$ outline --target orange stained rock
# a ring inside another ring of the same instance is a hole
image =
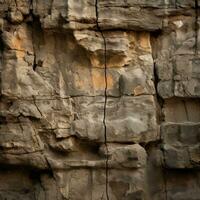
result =
[[[90,59],[92,66],[104,68],[104,65],[101,65],[97,55],[95,54],[91,54]]]
[[[21,48],[22,44],[22,42],[20,38],[16,36],[17,37],[13,37],[12,40],[12,45],[14,49],[18,50],[22,50],[22,46]]]
[[[139,37],[140,46],[143,48],[148,49],[150,49],[151,48],[150,43],[150,37],[149,33],[141,33]]]
[[[25,26],[21,26],[15,31],[14,32],[12,39],[12,45],[14,49],[20,50],[24,50],[23,46],[23,42],[24,44],[27,40],[27,27]]]
[[[11,36],[10,39],[11,37],[10,42],[11,49],[19,50],[29,52],[31,52],[29,53],[33,52],[33,46],[32,41],[33,43],[30,30],[29,31],[26,25],[22,25],[24,26],[21,26],[16,30],[13,32],[12,38]]]
[[[16,52],[16,57],[19,58],[24,58],[25,56],[25,52],[23,51],[16,51],[15,54]]]
[[[144,94],[145,90],[143,89],[145,88],[140,85],[138,85],[138,86],[134,88],[133,94],[136,96],[143,94]]]
[[[92,79],[93,85],[95,90],[104,90],[105,88],[105,77],[104,70],[96,71],[98,70],[92,70]],[[111,89],[113,87],[114,83],[114,81],[111,75],[107,75],[107,89]]]
[[[128,63],[129,59],[126,55],[118,54],[115,55],[107,56],[107,67],[110,68],[118,67],[118,68],[122,67],[126,64]],[[98,67],[99,68],[103,68],[101,69],[105,68],[104,63],[102,63],[100,62],[100,58],[96,55],[91,55],[90,59],[91,61],[92,66]]]

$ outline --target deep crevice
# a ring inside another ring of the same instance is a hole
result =
[[[157,41],[158,37],[163,33],[160,31],[155,31],[157,32],[152,32],[151,35],[151,39],[150,39],[152,50],[153,66],[153,80],[155,88],[155,96],[157,104],[158,109],[157,112],[157,121],[159,125],[163,120],[164,122],[164,118],[162,114],[162,109],[164,104],[164,100],[163,99],[159,94],[158,90],[158,86],[160,79],[158,75],[158,73],[156,63],[156,57],[157,57],[156,53],[158,48],[157,49],[156,43],[157,45]]]
[[[2,37],[2,33],[0,30],[0,95],[3,95],[1,94],[2,88],[1,89],[2,85],[2,77],[1,72],[2,74],[3,61],[3,57],[4,45]]]
[[[157,66],[156,68],[157,51],[159,50],[159,46],[157,45],[157,41],[158,37],[162,34],[162,31],[158,31],[160,32],[155,32],[151,33],[151,38],[152,54],[153,59],[154,63],[153,69],[154,71],[154,77],[155,93],[156,91],[155,97],[157,101],[158,107],[159,109],[157,115],[157,121],[158,125],[162,124],[164,121],[164,117],[162,111],[162,109],[164,105],[164,99],[159,95],[158,90],[158,84],[160,80],[158,75]],[[164,199],[167,200],[168,200],[167,182],[167,178],[166,161],[165,151],[164,149],[161,145],[162,141],[161,134],[160,136],[160,140],[152,144],[156,144],[160,149],[162,153],[162,167],[161,167],[163,178],[163,185]],[[149,146],[148,146],[145,148],[148,153],[148,151]],[[177,1],[176,4],[175,6],[177,6]]]
[[[198,27],[199,29],[198,20],[198,16],[199,12],[198,7],[198,0],[195,0],[195,48],[194,46],[195,50],[195,55],[198,55]]]
[[[164,118],[162,114],[162,110],[164,103],[164,101],[160,96],[158,92],[158,84],[160,80],[159,81],[158,73],[156,68],[156,64],[154,59],[154,65],[153,69],[154,73],[154,78],[155,92],[156,94],[155,95],[157,103],[158,110],[157,111],[157,121],[159,125],[163,120],[164,122]]]
[[[32,34],[31,32],[32,36],[32,40],[33,52],[34,59],[33,60],[33,66],[32,64],[33,71],[36,71],[37,66],[36,59],[36,55],[34,43],[35,35],[34,35],[35,21],[35,17],[33,13],[33,10],[30,10],[31,14],[33,19],[31,20],[33,20],[31,26],[32,24]]]
[[[18,5],[17,0],[14,0],[16,7],[17,11],[18,9]]]
[[[50,3],[50,8],[48,10],[48,15],[51,15],[52,13],[53,5],[53,1],[55,0],[51,0]]]
[[[179,8],[178,7],[177,2],[177,0],[175,0],[175,9]]]
[[[163,157],[162,171],[163,177],[164,187],[165,199],[168,200],[167,185],[167,181],[166,170],[165,166],[166,168],[166,165],[165,152],[164,148],[161,148],[162,153]]]
[[[27,23],[30,27],[31,31],[32,42],[33,52],[33,58],[34,56],[32,66],[33,71],[36,71],[37,66],[38,67],[42,67],[43,62],[42,60],[38,60],[37,57],[36,52],[38,51],[36,51],[38,47],[38,45],[41,39],[42,40],[43,40],[42,33],[43,33],[39,17],[37,16],[33,13],[33,9],[30,9],[30,14],[32,18],[32,21]],[[31,7],[33,7],[32,3],[31,2]]]
[[[106,117],[107,99],[108,98],[107,93],[108,86],[107,79],[107,48],[106,39],[104,34],[99,25],[99,21],[98,4],[98,0],[95,0],[95,4],[96,18],[96,25],[97,31],[99,31],[102,37],[104,46],[104,76],[105,84],[104,95],[105,99],[104,104],[103,118],[104,132],[104,142],[106,150],[106,164],[105,168],[106,174],[106,193],[106,199],[109,200],[110,198],[109,199],[108,182],[109,175],[108,166],[108,162],[109,158],[107,140],[107,134]]]
[[[189,121],[189,115],[187,107],[186,102],[187,101],[183,100],[183,103],[186,115],[187,120]]]

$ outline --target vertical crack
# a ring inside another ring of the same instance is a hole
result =
[[[165,174],[166,174],[166,170],[164,168],[163,172],[164,186],[165,199],[168,200],[168,196],[167,185],[167,178]]]
[[[53,6],[54,0],[51,0],[50,3],[50,7],[48,11],[48,14],[51,15],[52,13]]]
[[[41,178],[41,174],[39,178],[39,183],[41,187],[44,192],[44,194],[45,200],[47,200],[46,190],[43,184]],[[39,198],[35,196],[35,200],[37,200]]]
[[[31,37],[32,40],[33,54],[34,57],[32,67],[34,72],[35,71],[36,71],[37,66],[36,59],[37,61],[36,57],[35,44],[34,45],[35,36],[34,29],[36,28],[36,24],[34,23],[38,22],[35,20],[37,20],[34,14],[33,7],[33,0],[30,0],[30,14],[32,18],[31,29],[31,35],[32,39]]]
[[[17,11],[18,9],[18,5],[17,0],[14,0],[16,7]]]
[[[179,8],[178,7],[177,2],[177,0],[175,0],[175,9]]]
[[[162,163],[160,167],[162,169],[160,169],[162,173],[162,191],[163,199],[168,200],[168,185],[167,178],[166,159],[165,146],[163,145],[163,141],[161,128],[161,124],[165,122],[162,110],[164,105],[164,99],[159,95],[158,88],[158,84],[160,80],[159,75],[157,69],[156,62],[158,58],[158,56],[157,54],[159,50],[159,41],[158,43],[159,38],[162,34],[162,32],[158,31],[160,32],[152,32],[150,36],[152,36],[151,37],[152,57],[154,62],[153,69],[154,75],[153,79],[155,87],[155,93],[156,91],[155,97],[157,101],[157,124],[160,128],[159,132],[160,140],[159,139],[160,149],[162,157]],[[166,4],[165,5],[165,9],[167,9],[168,5],[167,6],[167,1],[165,0]],[[168,19],[167,17],[165,22],[168,23]]]
[[[163,157],[162,171],[163,175],[164,189],[164,191],[165,199],[168,200],[168,196],[167,185],[167,178],[166,171],[165,166],[166,168],[166,161],[165,152],[164,145],[161,149],[161,150]]]
[[[4,60],[4,55],[3,57],[4,49],[4,45],[2,37],[2,32],[0,29],[0,94],[1,96],[2,88],[2,72]]]
[[[24,129],[22,125],[20,119],[20,115],[19,117],[18,115],[17,120],[19,124],[19,126],[23,135],[24,132]]]
[[[35,27],[35,18],[32,12],[32,17],[33,17],[32,21],[33,19],[32,26],[32,34],[31,32],[32,36],[32,40],[33,52],[34,59],[33,60],[33,66],[32,67],[35,72],[37,67],[36,58],[36,53],[34,41],[35,41],[34,29]]]
[[[99,25],[98,19],[99,21],[98,4],[98,0],[95,0],[96,19],[96,25],[97,29],[100,33],[102,37],[104,45],[104,79],[105,83],[104,96],[105,100],[104,101],[103,121],[104,131],[104,142],[106,150],[106,164],[105,168],[106,176],[106,195],[106,199],[109,200],[108,183],[109,174],[108,167],[108,153],[107,136],[107,132],[106,117],[107,99],[108,98],[107,95],[108,82],[107,81],[107,48],[106,39],[104,34]]]
[[[195,55],[198,55],[198,13],[199,15],[198,6],[198,0],[195,0]]]
[[[186,118],[188,122],[189,120],[189,115],[187,107],[186,102],[187,101],[183,100],[184,110],[185,108]]]
[[[43,117],[43,115],[38,106],[37,105],[36,100],[34,95],[31,97],[33,98],[33,102],[38,112],[40,113],[41,117]]]

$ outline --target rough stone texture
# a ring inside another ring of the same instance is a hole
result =
[[[19,199],[28,200],[200,200],[200,58],[199,54],[200,36],[199,26],[200,22],[200,0],[33,0],[0,0],[0,200],[15,200]]]

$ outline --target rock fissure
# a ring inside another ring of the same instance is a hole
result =
[[[164,192],[165,200],[168,200],[168,191],[167,180],[167,176],[166,161],[166,156],[165,149],[165,145],[164,143],[162,147],[160,147],[162,154],[162,172],[163,180],[164,188]]]
[[[39,112],[42,118],[43,115],[36,102],[36,100],[34,96],[31,98],[33,98],[33,102],[38,112]]]
[[[187,121],[191,120],[189,119],[189,115],[187,105],[185,101],[186,100],[183,100],[183,104],[185,109],[186,117]]]
[[[35,38],[34,30],[35,26],[34,27],[35,20],[34,20],[35,18],[33,12],[33,10],[31,10],[31,15],[34,21],[32,22],[32,28],[31,32],[32,40],[33,54],[33,62],[32,67],[33,71],[36,71],[37,65],[36,51],[35,46],[35,42],[34,44]]]
[[[99,19],[98,2],[99,4],[98,0],[95,0],[95,4],[96,20],[96,25],[97,29],[100,33],[101,35],[103,40],[104,50],[103,57],[104,55],[104,81],[105,85],[104,92],[104,101],[103,112],[103,116],[104,134],[104,142],[106,150],[106,164],[105,168],[106,182],[105,181],[106,188],[106,192],[105,190],[106,195],[106,199],[109,200],[110,200],[109,193],[109,169],[108,165],[109,159],[109,154],[107,140],[107,126],[106,122],[107,108],[107,101],[108,95],[107,97],[108,84],[107,67],[107,45],[105,36],[100,26],[99,25]]]
[[[177,2],[177,0],[175,0],[175,9],[179,8],[178,7]]]
[[[198,0],[195,0],[195,46],[194,51],[195,49],[195,54],[197,57],[198,53],[198,36],[199,24],[198,19],[199,21],[199,9]]]
[[[199,199],[200,193],[200,171],[199,141],[200,135],[200,108],[199,99],[200,95],[199,44],[199,0],[136,0],[128,1],[100,0],[58,1],[50,0],[46,1],[30,0],[5,0],[0,2],[0,147],[0,164],[7,167],[6,171],[0,168],[0,199],[71,200],[114,200],[118,199],[161,200]],[[29,171],[15,170],[24,166]],[[29,173],[33,173],[35,177],[30,178]]]

